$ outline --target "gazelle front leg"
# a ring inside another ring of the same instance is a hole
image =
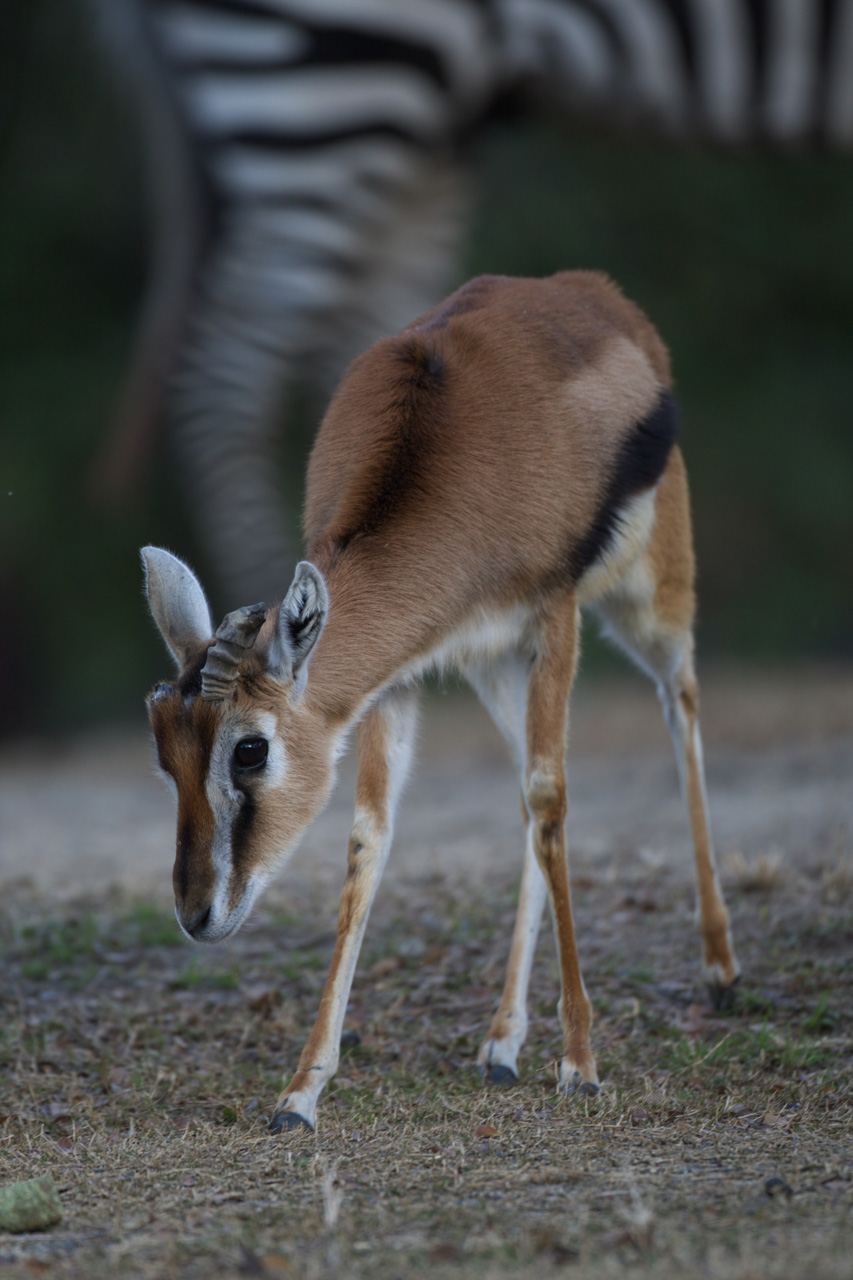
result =
[[[579,615],[574,593],[555,602],[542,625],[539,650],[530,674],[527,710],[527,760],[525,780],[525,798],[530,817],[533,847],[548,888],[560,964],[561,994],[559,1008],[564,1034],[563,1055],[560,1070],[560,1088],[565,1094],[598,1092],[599,1085],[589,1034],[593,1014],[580,971],[573,920],[564,830],[567,805],[564,763],[569,699],[577,658]]]
[[[388,694],[368,712],[358,731],[359,766],[354,823],[349,842],[347,874],[340,902],[336,943],[317,1018],[299,1060],[298,1070],[280,1096],[268,1129],[273,1133],[302,1126],[314,1130],[316,1104],[321,1091],[337,1070],[340,1053],[340,1038],[354,972],[369,912],[390,850],[396,804],[410,764],[417,708],[415,695],[407,689]]]

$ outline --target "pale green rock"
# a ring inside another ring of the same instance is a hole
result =
[[[15,1233],[43,1230],[58,1223],[62,1216],[62,1210],[56,1186],[50,1176],[44,1176],[36,1179],[12,1183],[0,1188],[0,1231]]]

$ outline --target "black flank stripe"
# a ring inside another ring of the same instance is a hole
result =
[[[621,446],[604,496],[588,533],[573,550],[570,560],[572,578],[575,582],[605,551],[618,525],[620,513],[631,498],[655,485],[662,475],[672,448],[679,435],[677,407],[671,392],[665,390],[654,408],[647,417],[636,424]]]

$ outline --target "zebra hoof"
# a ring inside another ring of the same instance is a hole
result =
[[[304,1127],[310,1132],[314,1132],[314,1126],[306,1119],[293,1110],[280,1110],[275,1113],[268,1124],[268,1133],[273,1134],[278,1134],[285,1130],[292,1130]]]

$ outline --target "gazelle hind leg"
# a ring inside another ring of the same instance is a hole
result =
[[[514,1084],[518,1078],[517,1058],[527,1034],[527,995],[534,953],[547,892],[546,884],[536,856],[531,823],[527,818],[525,857],[515,923],[503,991],[498,1007],[493,1016],[487,1037],[478,1054],[478,1066],[485,1081],[490,1084],[505,1086]]]
[[[296,1073],[278,1099],[269,1127],[271,1132],[300,1127],[314,1129],[317,1098],[338,1067],[342,1028],[355,968],[369,912],[386,863],[391,844],[396,803],[409,768],[417,711],[416,694],[407,689],[389,693],[367,713],[358,730],[359,764],[355,816],[350,838],[346,879],[340,901],[336,943],[316,1021],[306,1043]]]
[[[486,1083],[503,1086],[513,1085],[518,1079],[518,1055],[527,1036],[527,995],[531,970],[547,889],[535,852],[531,826],[523,792],[522,806],[526,837],[525,857],[518,906],[502,996],[491,1021],[488,1034],[478,1053],[478,1066]],[[471,666],[464,672],[510,746],[523,783],[526,757],[525,724],[529,662],[519,654],[508,654],[495,661]]]
[[[719,883],[711,840],[698,713],[699,696],[693,661],[694,567],[686,477],[680,453],[675,449],[657,491],[654,527],[646,550],[608,594],[593,605],[605,625],[605,631],[656,683],[674,747],[691,829],[697,874],[699,918],[703,949],[703,971],[713,1005],[718,1009],[732,1002],[732,988],[741,974],[733,949],[727,911]]]
[[[559,1085],[564,1093],[597,1091],[599,1086],[589,1038],[592,1013],[579,968],[571,904],[564,831],[567,806],[564,759],[566,748],[568,701],[576,665],[578,636],[578,607],[573,593],[553,602],[549,615],[540,622],[537,650],[532,666],[519,655],[502,659],[499,664],[467,670],[466,674],[510,743],[520,769],[527,822],[527,847],[519,902],[504,991],[478,1059],[488,1079],[496,1083],[511,1083],[517,1076],[516,1058],[527,1031],[526,996],[533,956],[546,892],[550,900],[561,975],[560,1014],[564,1036]]]
[[[740,967],[734,953],[727,910],[719,882],[711,840],[698,711],[698,687],[693,670],[692,642],[688,642],[679,665],[671,675],[660,682],[658,687],[666,721],[671,734],[677,759],[682,790],[686,802],[693,837],[698,889],[699,920],[703,950],[703,972],[713,1006],[717,1009],[728,1007],[733,1000],[733,988],[740,976]]]

